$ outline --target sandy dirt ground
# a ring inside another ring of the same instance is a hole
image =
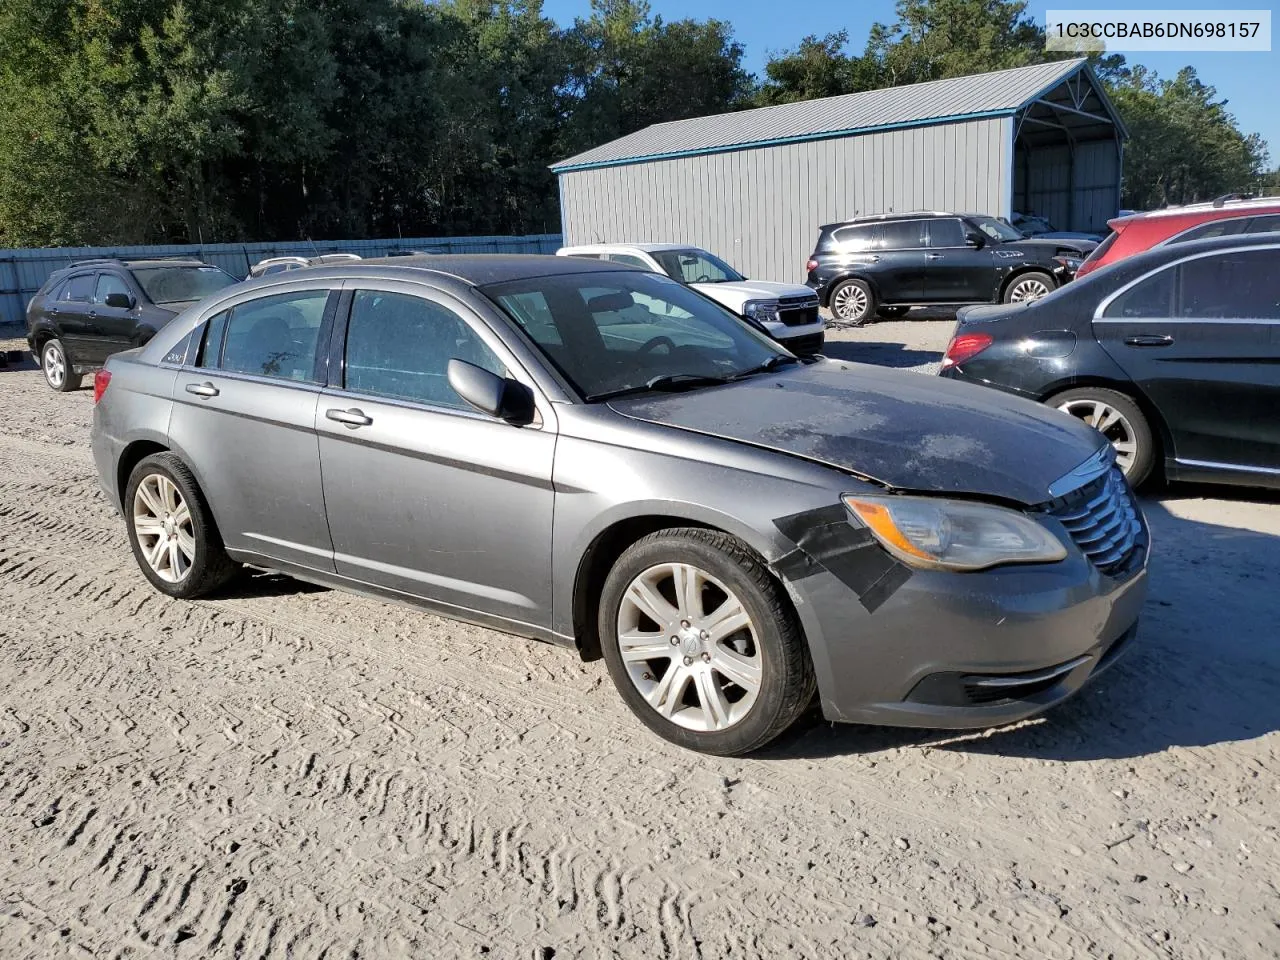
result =
[[[1280,956],[1280,497],[1183,487],[1144,498],[1155,541],[1151,595],[1137,643],[1114,669],[1077,699],[1037,721],[969,737],[828,725],[814,717],[763,755],[729,761],[685,753],[650,736],[616,698],[602,664],[582,664],[569,652],[274,576],[247,577],[220,599],[191,603],[162,598],[135,569],[120,522],[98,492],[87,446],[91,393],[52,394],[29,361],[0,378],[0,957],[595,958],[983,957],[1256,958]],[[922,371],[937,363],[951,324],[908,320],[839,335],[831,354]]]

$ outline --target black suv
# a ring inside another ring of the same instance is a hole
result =
[[[859,325],[877,315],[888,318],[902,315],[912,306],[1029,301],[1040,298],[1073,277],[1081,261],[1096,245],[1094,241],[1069,239],[1031,240],[1003,220],[980,214],[934,212],[893,213],[821,226],[817,246],[807,264],[807,281],[837,320]]]
[[[51,274],[27,307],[27,341],[51,388],[60,392],[78,389],[83,373],[102,365],[111,354],[145,344],[155,333],[182,310],[211,293],[238,281],[221,269],[196,260],[132,260],[101,259],[81,261]]]

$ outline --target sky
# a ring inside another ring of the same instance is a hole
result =
[[[807,34],[822,35],[844,29],[850,34],[850,52],[861,53],[871,24],[877,21],[889,23],[894,21],[894,0],[810,0],[788,3],[777,0],[649,0],[653,12],[671,20],[687,17],[725,20],[733,25],[735,38],[745,46],[744,66],[753,73],[761,74],[769,54],[793,47]],[[1280,106],[1276,102],[1280,87],[1280,37],[1274,36],[1280,24],[1270,0],[1235,0],[1228,5],[1200,0],[1161,0],[1157,3],[1125,0],[1123,8],[1163,10],[1220,8],[1273,10],[1273,52],[1240,53],[1125,53],[1129,63],[1140,63],[1171,79],[1182,66],[1194,66],[1203,82],[1215,87],[1245,133],[1260,133],[1269,144],[1271,168],[1280,165]],[[1032,0],[1029,11],[1043,24],[1045,10],[1096,9],[1121,6],[1101,0]],[[544,13],[561,23],[571,23],[575,17],[589,15],[589,0],[544,0]]]

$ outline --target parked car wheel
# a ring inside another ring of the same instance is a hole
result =
[[[1051,398],[1048,402],[1060,410],[1078,418],[1101,432],[1112,444],[1116,451],[1117,463],[1135,488],[1149,477],[1155,464],[1155,446],[1152,432],[1143,412],[1132,399],[1119,392],[1099,387],[1083,387],[1066,391]]]
[[[831,293],[829,303],[832,314],[836,319],[859,327],[875,314],[876,304],[874,293],[866,282],[859,280],[846,280],[836,285]]]
[[[1029,302],[1040,299],[1055,289],[1056,284],[1049,274],[1038,271],[1028,271],[1017,276],[1006,285],[1003,298],[1005,303],[1016,303]]]
[[[721,532],[698,529],[670,529],[647,536],[625,551],[611,570],[602,593],[598,622],[603,652],[614,683],[626,703],[649,728],[672,743],[711,754],[737,756],[761,748],[791,726],[812,700],[817,686],[800,627],[779,584],[741,542]]]
[[[50,388],[58,392],[68,392],[76,390],[81,386],[81,377],[75,373],[60,341],[56,339],[50,339],[41,347],[40,364],[46,382]]]
[[[880,318],[887,319],[897,319],[907,314],[909,307],[903,306],[882,306],[877,309],[877,314]]]
[[[126,490],[123,506],[131,547],[142,572],[157,589],[170,596],[191,599],[207,595],[225,584],[236,572],[237,566],[227,555],[209,509],[192,474],[178,457],[169,453],[159,453],[145,458],[133,469]]]

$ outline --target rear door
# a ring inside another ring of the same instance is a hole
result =
[[[925,299],[925,280],[929,261],[926,246],[925,220],[891,220],[878,224],[873,243],[872,258],[875,262],[868,268],[869,275],[874,279],[881,302],[892,303],[919,303]]]
[[[996,288],[993,261],[994,256],[990,243],[978,248],[966,244],[966,227],[960,218],[938,218],[928,222],[928,234],[927,267],[924,284],[924,297],[925,301],[941,303],[991,302]]]
[[[335,311],[340,281],[291,284],[282,292],[259,291],[205,321],[198,354],[187,361],[176,380],[169,439],[192,468],[211,505],[227,548],[321,571],[333,571],[332,546],[325,517],[315,420],[327,354],[327,315]]]
[[[97,272],[92,270],[72,275],[58,293],[58,299],[50,304],[50,315],[72,363],[78,365],[93,365],[101,363],[106,357],[105,350],[93,327],[93,320],[89,315],[91,311]]]
[[[419,283],[349,281],[336,327],[330,385],[323,394],[317,419],[325,501],[339,575],[462,609],[547,628],[551,626],[552,465],[556,439],[551,408],[541,403],[542,422],[519,427],[475,410],[453,391],[446,376],[450,359],[459,359],[500,375],[521,377],[500,341],[468,307],[444,293]]]
[[[1150,273],[1101,303],[1093,328],[1103,346],[1158,409],[1173,436],[1173,457],[1188,467],[1234,466],[1268,472],[1280,470],[1280,327],[1280,249],[1280,245],[1200,255]]]

